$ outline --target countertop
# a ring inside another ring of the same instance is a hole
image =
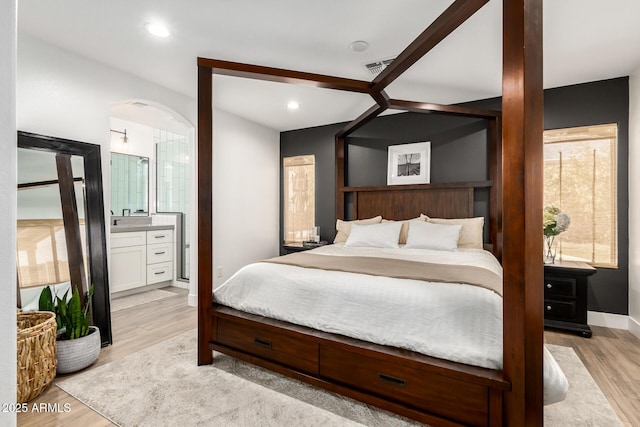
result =
[[[116,226],[112,225],[110,229],[111,233],[136,232],[142,231],[165,230],[173,230],[175,226],[171,225],[140,225],[136,224],[134,225],[118,225]]]

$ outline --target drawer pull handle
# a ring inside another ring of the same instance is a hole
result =
[[[254,343],[270,349],[272,348],[272,342],[270,341],[264,340],[259,338],[255,338],[254,341]]]
[[[157,235],[153,237],[156,239],[164,238],[167,236],[163,235]]]
[[[165,254],[165,251],[161,251],[163,252],[156,252],[153,254],[157,255],[160,255]]]
[[[547,311],[551,311],[552,309],[553,308],[549,305],[547,305],[546,308]]]
[[[378,378],[382,381],[390,384],[399,386],[404,387],[406,386],[406,380],[399,378],[380,373],[379,375],[378,373]]]
[[[550,289],[554,286],[551,285],[553,284],[547,283],[546,287],[549,289]]]
[[[157,275],[160,275],[165,273],[165,271],[160,271],[162,272],[156,272],[153,274]]]

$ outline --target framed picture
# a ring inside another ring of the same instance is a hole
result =
[[[430,141],[424,142],[388,146],[388,164],[387,185],[430,183]]]

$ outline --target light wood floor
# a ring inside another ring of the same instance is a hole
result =
[[[589,339],[558,332],[545,331],[545,343],[572,347],[584,364],[601,389],[622,422],[624,426],[640,427],[640,340],[628,331],[591,326],[594,336]]]
[[[593,327],[593,338],[587,339],[567,334],[549,331],[545,331],[545,342],[572,347],[583,362],[600,387],[625,426],[640,427],[640,340],[626,331],[605,328]],[[90,368],[105,364],[197,327],[197,316],[196,309],[186,305],[187,294],[186,290],[171,288],[172,292],[178,293],[177,297],[172,297],[113,313],[112,318],[114,345],[102,349],[99,361]],[[69,412],[51,413],[28,412],[23,414],[18,414],[18,425],[43,427],[58,426],[99,427],[113,425],[108,420],[55,386],[56,378],[53,385],[37,399],[29,403],[30,408],[35,403],[57,403],[61,409],[67,403],[71,405]]]

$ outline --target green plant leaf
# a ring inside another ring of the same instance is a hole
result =
[[[46,311],[55,312],[55,305],[52,292],[51,291],[51,287],[47,286],[42,289],[39,299],[39,311]]]
[[[80,299],[78,288],[73,288],[71,298],[68,298],[68,290],[62,298],[56,298],[56,312],[59,322],[59,331],[63,330],[65,339],[74,339],[86,336],[89,332],[89,327],[91,319],[89,312],[89,307],[95,286],[91,285],[88,293],[85,294],[84,302]]]

